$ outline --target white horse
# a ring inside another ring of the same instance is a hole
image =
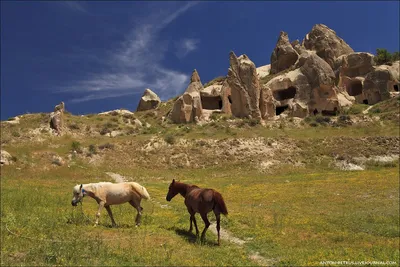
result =
[[[99,222],[100,213],[103,207],[105,207],[112,221],[112,227],[116,226],[110,207],[110,205],[121,204],[128,202],[138,211],[135,221],[137,226],[140,225],[140,221],[143,209],[140,205],[141,199],[151,199],[146,189],[146,188],[135,182],[116,183],[105,182],[95,183],[76,185],[73,189],[73,198],[71,204],[75,206],[82,201],[83,197],[87,195],[95,199],[99,205],[98,211],[96,215],[95,227]]]

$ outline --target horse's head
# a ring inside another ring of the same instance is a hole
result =
[[[171,201],[171,199],[179,193],[178,191],[178,187],[177,189],[176,185],[174,178],[169,186],[169,190],[167,194],[166,199],[167,201]]]
[[[83,189],[82,188],[82,184],[80,185],[76,185],[73,189],[73,198],[71,202],[71,203],[73,206],[77,206],[78,203],[83,199],[84,195]]]

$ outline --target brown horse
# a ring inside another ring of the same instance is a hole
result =
[[[222,195],[214,189],[202,189],[195,185],[191,185],[179,182],[177,182],[173,179],[172,183],[170,184],[168,193],[166,197],[166,201],[171,201],[171,199],[179,193],[185,198],[185,204],[190,215],[190,227],[189,232],[192,232],[192,222],[194,223],[196,230],[196,235],[200,234],[199,233],[195,217],[195,213],[199,212],[205,224],[205,227],[201,235],[201,240],[203,241],[205,237],[205,234],[210,224],[210,223],[206,215],[212,210],[216,216],[217,224],[216,228],[218,233],[218,245],[220,245],[220,214],[228,215],[227,208],[223,199]]]

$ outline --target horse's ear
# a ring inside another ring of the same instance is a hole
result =
[[[82,185],[81,183],[79,191],[80,190],[82,190],[83,183]]]
[[[172,184],[176,182],[175,181],[173,178]]]

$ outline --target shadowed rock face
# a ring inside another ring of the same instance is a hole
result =
[[[260,119],[261,117],[259,107],[260,91],[260,87],[255,64],[245,55],[240,56],[239,58],[232,52],[230,52],[230,68],[228,69],[227,84],[229,87],[231,92],[230,97],[231,103],[230,108],[233,115],[237,117],[247,117],[251,116],[253,118]]]
[[[183,95],[178,98],[174,104],[172,111],[170,114],[171,120],[176,123],[184,123],[195,122],[202,119],[202,105],[201,101],[200,92],[203,88],[199,75],[196,70],[194,70],[191,77],[191,81],[188,87]]]
[[[158,106],[161,102],[160,98],[152,91],[150,89],[146,89],[143,94],[143,95],[140,100],[137,109],[137,111],[142,111],[154,109],[158,107]]]
[[[289,68],[295,64],[297,60],[299,55],[298,54],[289,41],[288,34],[285,32],[281,31],[280,35],[277,42],[276,46],[271,56],[271,68],[270,73],[273,74],[277,73],[281,71]]]
[[[310,33],[308,33],[303,41],[303,46],[307,49],[316,51],[317,55],[323,59],[334,69],[335,60],[338,56],[349,54],[354,52],[352,48],[342,39],[335,34],[337,33],[325,25],[321,24],[316,24],[312,29]]]

